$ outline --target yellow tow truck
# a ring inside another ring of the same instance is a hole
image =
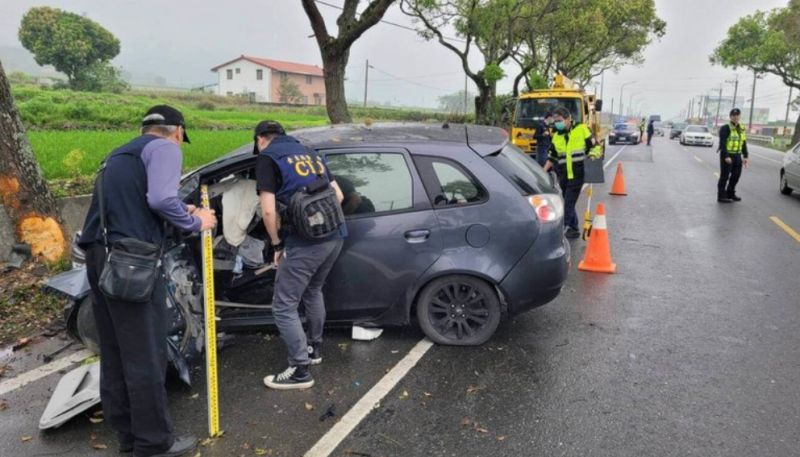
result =
[[[605,132],[601,126],[599,114],[602,108],[602,101],[597,99],[596,95],[585,93],[576,83],[561,74],[557,74],[551,88],[536,90],[520,95],[516,103],[511,128],[511,136],[513,143],[519,147],[527,154],[534,154],[536,146],[535,133],[540,121],[544,118],[545,113],[552,112],[560,105],[572,112],[573,123],[584,122],[604,145]]]

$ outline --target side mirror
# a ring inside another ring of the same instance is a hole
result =
[[[596,112],[600,112],[602,111],[602,107],[603,105],[602,100],[599,99],[595,101],[595,110]]]

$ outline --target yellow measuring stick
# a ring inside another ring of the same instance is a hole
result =
[[[217,359],[217,339],[215,309],[214,283],[212,229],[202,231],[202,251],[203,271],[204,305],[205,338],[207,387],[209,436],[215,437],[220,435]],[[201,203],[203,208],[210,208],[207,185],[201,185]]]

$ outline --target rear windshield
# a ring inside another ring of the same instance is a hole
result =
[[[519,148],[512,144],[508,144],[500,151],[485,158],[485,160],[514,185],[519,190],[522,195],[530,195],[542,193],[557,193],[557,189],[554,188],[548,175],[534,159],[524,154]]]
[[[634,126],[633,126],[629,124],[618,124],[615,126],[615,130],[620,131],[633,131],[635,130]]]
[[[690,126],[686,128],[687,133],[688,132],[706,133],[710,132],[709,131],[707,127],[701,126]]]

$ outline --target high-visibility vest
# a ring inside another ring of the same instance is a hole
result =
[[[744,130],[741,125],[737,125],[729,124],[730,132],[726,144],[726,149],[727,153],[732,154],[737,154],[741,153],[744,141],[746,141],[746,134]]]
[[[586,157],[586,140],[592,137],[592,131],[584,124],[577,124],[568,132],[557,132],[552,139],[552,143],[557,153],[558,164],[561,166],[566,165],[567,179],[571,180],[574,179],[574,164],[583,162]],[[602,153],[600,146],[595,146],[589,153],[590,157],[599,157]]]

